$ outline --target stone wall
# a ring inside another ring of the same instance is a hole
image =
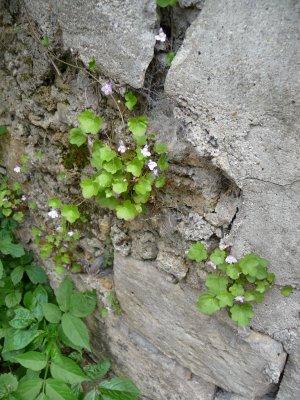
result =
[[[80,244],[84,251],[85,274],[75,275],[74,279],[79,287],[97,288],[100,303],[111,308],[105,319],[98,312],[89,321],[96,354],[100,357],[108,353],[114,362],[116,371],[126,374],[136,382],[147,400],[244,400],[262,399],[293,400],[299,397],[299,276],[298,255],[299,223],[297,211],[299,196],[297,145],[299,121],[298,96],[297,14],[299,3],[293,0],[230,0],[182,1],[172,10],[157,11],[154,0],[132,1],[111,0],[89,1],[26,0],[1,2],[0,79],[0,123],[9,126],[10,135],[0,142],[2,172],[22,181],[29,197],[37,202],[38,210],[32,210],[20,235],[28,247],[33,246],[29,228],[34,224],[47,226],[47,199],[59,194],[65,201],[81,194],[78,182],[81,170],[85,170],[85,160],[71,154],[68,144],[68,131],[80,109],[92,108],[105,118],[105,130],[121,138],[121,123],[114,103],[101,96],[99,88],[84,71],[71,68],[50,57],[37,38],[41,35],[48,35],[57,55],[70,63],[85,62],[94,57],[101,69],[100,83],[113,78],[116,97],[122,99],[125,87],[135,87],[142,98],[142,110],[150,114],[151,126],[169,146],[171,163],[168,185],[148,214],[128,223],[116,220],[113,215],[90,203],[91,219],[82,233]],[[211,317],[200,314],[195,307],[195,298],[203,286],[204,271],[185,260],[185,251],[193,240],[202,240],[211,248],[219,244],[229,244],[237,257],[247,251],[253,251],[268,259],[277,277],[276,284],[263,303],[255,306],[255,315],[250,328],[238,329],[223,312]],[[172,33],[177,54],[169,70],[164,63],[163,45],[155,44],[155,36],[160,25]],[[121,316],[114,314],[107,295],[114,287],[123,311]],[[29,155],[28,171],[20,176],[12,171],[24,153]],[[114,254],[114,267],[103,272],[101,265],[105,251]],[[296,287],[289,298],[280,296],[280,287],[286,284]],[[44,264],[54,286],[59,278],[54,272],[50,261]],[[36,156],[38,149],[44,153],[43,160]]]

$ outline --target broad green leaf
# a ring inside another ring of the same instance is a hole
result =
[[[167,153],[168,150],[167,145],[167,144],[160,142],[156,142],[154,146],[154,151],[159,155],[164,154],[162,153]]]
[[[158,160],[157,163],[157,167],[158,165],[159,170],[163,171],[167,170],[169,166],[168,159],[166,154],[162,154]]]
[[[220,308],[221,307],[232,306],[234,298],[232,294],[227,291],[222,291],[224,292],[220,292],[216,297],[219,301]]]
[[[226,256],[226,252],[223,250],[216,248],[212,253],[210,256],[210,260],[216,265],[224,264]]]
[[[59,306],[62,311],[66,312],[69,310],[71,297],[72,293],[73,293],[74,285],[72,281],[69,277],[66,277],[61,283],[58,288],[55,294],[56,294],[56,299]]]
[[[37,396],[36,400],[52,400],[50,398],[43,393],[40,393],[38,397]]]
[[[293,287],[291,285],[287,285],[283,287],[282,287],[280,291],[281,293],[284,297],[288,297],[293,291]]]
[[[151,187],[152,182],[151,178],[148,176],[142,176],[134,186],[134,191],[139,195],[144,195],[151,191],[152,189],[152,185]]]
[[[261,293],[265,293],[266,291],[270,286],[271,285],[267,282],[269,281],[257,281],[256,284],[256,288],[255,290]]]
[[[267,279],[270,284],[272,285],[275,281],[276,278],[274,273],[268,273],[267,275]]]
[[[262,276],[266,277],[267,275],[266,269],[268,262],[264,259],[252,253],[249,253],[244,256],[239,262],[240,267],[244,275],[249,275],[252,277],[256,277],[259,279],[265,279],[259,277]]]
[[[48,280],[48,278],[45,272],[42,268],[32,264],[30,265],[25,267],[26,272],[29,278],[32,283],[36,284],[40,283],[41,284],[46,283]]]
[[[211,294],[206,292],[198,296],[197,303],[197,307],[199,311],[205,314],[210,315],[221,309],[220,308],[219,301]]]
[[[141,175],[144,164],[144,162],[140,160],[136,159],[133,160],[127,163],[126,170],[126,171],[131,173],[133,176],[138,177]]]
[[[50,303],[46,303],[42,305],[43,309],[43,313],[46,320],[51,323],[59,323],[61,319],[62,314],[58,306],[54,304]]]
[[[133,109],[137,103],[137,98],[132,91],[130,91],[125,93],[125,98],[126,102],[125,103],[126,106],[130,111],[133,110]]]
[[[171,51],[170,50],[167,54],[166,52],[165,58],[167,66],[170,67],[174,58],[175,58],[175,52]]]
[[[79,147],[84,144],[87,140],[87,135],[83,132],[81,128],[72,128],[69,132],[69,141],[70,143]]]
[[[70,306],[70,310],[69,310],[72,315],[83,318],[93,313],[97,304],[97,299],[96,292],[94,291],[87,291],[85,292],[75,292],[71,297]]]
[[[227,265],[226,266],[226,274],[232,279],[236,280],[239,276],[241,272],[240,272],[238,264],[229,264]]]
[[[227,286],[229,282],[227,278],[228,277],[221,276],[214,274],[208,274],[206,278],[205,284],[211,293],[216,294],[216,295],[221,293],[222,292],[227,291]]]
[[[128,183],[126,179],[127,178],[119,178],[114,180],[112,186],[113,192],[117,193],[115,194],[120,194],[126,192],[128,187]]]
[[[5,303],[8,308],[12,308],[16,306],[20,303],[22,296],[21,292],[18,290],[16,290],[6,295],[5,299]]]
[[[86,178],[88,179],[83,179],[80,184],[82,190],[82,194],[85,199],[88,199],[92,197],[97,195],[99,190],[99,187],[97,183],[91,179],[90,179]]]
[[[128,123],[128,127],[130,131],[133,135],[134,140],[136,141],[138,145],[142,145],[146,143],[146,139],[145,134],[147,130],[148,124],[148,118],[145,116],[139,116],[135,117],[129,118]]]
[[[94,180],[99,186],[101,188],[105,188],[110,186],[113,178],[113,175],[107,172],[103,172],[97,176],[96,177]]]
[[[112,378],[114,379],[104,381],[99,385],[99,390],[104,399],[115,400],[137,400],[140,395],[140,391],[131,380],[127,379],[117,378]]]
[[[25,269],[21,266],[19,266],[15,268],[14,269],[11,273],[11,279],[15,287],[20,281],[21,281],[23,276],[24,270]]]
[[[108,162],[112,160],[117,157],[117,153],[112,149],[108,146],[103,146],[98,150],[100,155],[101,161],[104,162]]]
[[[10,397],[7,397],[5,396],[16,391],[18,386],[18,381],[16,377],[11,373],[7,373],[5,374],[0,374],[0,399],[4,398],[5,399],[10,399]]]
[[[19,222],[23,221],[24,217],[24,213],[22,212],[15,212],[12,217],[15,221]]]
[[[251,320],[254,315],[253,309],[250,303],[244,303],[242,304],[235,304],[230,308],[231,318],[240,326],[248,326]]]
[[[206,259],[207,259],[208,256],[207,251],[204,244],[200,242],[195,242],[197,243],[192,244],[189,249],[187,255],[188,258],[195,261],[200,262]]]
[[[100,400],[104,399],[99,397],[99,392],[95,389],[93,389],[87,393],[86,394],[84,398],[82,399],[85,400]]]
[[[97,134],[99,131],[102,125],[103,121],[103,119],[97,116],[92,110],[88,109],[83,111],[79,114],[77,118],[79,122],[81,130],[85,133]]]
[[[64,333],[71,342],[75,345],[86,349],[90,351],[89,336],[88,331],[85,325],[80,318],[74,316],[69,313],[67,313],[62,316],[62,328]]]
[[[1,252],[5,255],[10,255],[15,258],[18,258],[24,255],[25,253],[24,249],[22,245],[13,243],[12,240],[11,236],[5,231],[1,231],[0,234],[0,252]]]
[[[31,311],[23,307],[19,307],[13,311],[15,314],[13,319],[9,321],[10,326],[11,326],[16,329],[23,329],[29,326],[34,320]]]
[[[50,400],[77,400],[76,396],[72,393],[71,389],[63,382],[61,380],[55,379],[51,379],[51,378],[46,380],[46,394]]]
[[[61,213],[62,215],[68,222],[73,223],[80,218],[80,214],[77,206],[75,205],[64,205],[62,208]]]
[[[76,363],[76,362],[69,358],[64,356],[56,356],[51,363],[50,367],[50,371],[53,378],[58,379],[70,384],[78,384],[83,382],[89,380],[89,379],[84,373],[81,369]]]
[[[252,301],[260,303],[262,302],[264,298],[264,294],[256,291],[254,289],[250,289],[252,290],[245,291],[244,296],[245,301],[250,302]]]
[[[46,354],[35,351],[30,351],[19,355],[15,357],[16,361],[26,368],[30,369],[34,371],[39,371],[45,368],[47,364],[47,358]]]
[[[97,380],[102,378],[107,374],[111,367],[111,365],[110,361],[106,360],[102,361],[98,362],[100,363],[94,364],[90,364],[85,367],[84,368],[85,373],[93,380]]]
[[[123,203],[116,206],[116,210],[117,216],[119,219],[123,219],[127,221],[134,219],[137,216],[138,212],[135,205],[129,200],[125,200]]]
[[[93,58],[89,60],[88,64],[88,68],[92,73],[96,68],[96,63],[95,58]]]
[[[19,350],[24,348],[34,340],[40,334],[36,329],[20,330],[10,329],[6,336],[5,337],[4,346],[4,350],[7,351]]]
[[[229,290],[234,297],[238,296],[242,296],[243,295],[245,291],[243,286],[242,285],[238,283],[234,283],[229,289]]]

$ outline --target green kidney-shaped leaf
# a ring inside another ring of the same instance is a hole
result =
[[[76,362],[69,358],[64,356],[56,356],[51,363],[50,367],[50,371],[53,378],[58,379],[70,384],[79,384],[90,379],[86,376],[82,370],[76,363]]]
[[[116,206],[116,210],[117,216],[119,219],[123,219],[127,221],[134,219],[137,216],[138,212],[135,205],[129,200],[125,200],[123,203]]]
[[[199,311],[205,314],[210,315],[221,309],[220,308],[219,301],[211,294],[206,292],[198,296],[197,303],[197,307]]]
[[[73,223],[80,218],[80,214],[77,206],[75,205],[64,205],[61,210],[61,213],[62,215],[68,222]]]
[[[226,291],[222,291],[224,292],[220,292],[216,297],[219,301],[220,308],[221,307],[232,306],[234,298],[232,294]]]
[[[254,315],[253,309],[250,303],[244,303],[242,304],[234,304],[230,309],[231,316],[232,320],[236,322],[239,326],[248,326],[251,320]]]
[[[132,91],[128,91],[130,92],[126,92],[124,98],[125,96],[126,103],[125,101],[125,105],[130,111],[133,110],[133,109],[137,103],[137,98]]]
[[[94,180],[98,185],[101,189],[105,188],[110,186],[113,178],[113,175],[107,172],[102,172],[101,174],[97,175],[95,179]]]
[[[147,130],[148,124],[148,118],[145,116],[139,116],[135,117],[129,118],[128,123],[128,127],[133,136],[134,139],[138,145],[143,145],[146,143],[146,139],[145,134]]]
[[[252,253],[249,253],[244,256],[239,262],[240,267],[244,275],[249,275],[252,277],[256,277],[259,279],[263,279],[267,277],[267,272],[266,268],[268,263],[267,260],[264,259]],[[263,278],[260,277],[263,276]]]
[[[34,351],[28,351],[30,352],[23,353],[15,357],[16,361],[26,368],[30,369],[34,371],[39,371],[45,368],[47,364],[47,358],[46,354]]]
[[[287,285],[283,287],[282,287],[280,291],[281,293],[284,297],[288,297],[293,291],[293,287],[291,285]]]
[[[132,175],[136,177],[140,177],[144,164],[144,162],[140,160],[136,159],[133,160],[127,163],[126,170],[126,171],[131,173]]]
[[[243,285],[239,283],[235,283],[231,286],[230,286],[229,290],[234,297],[238,296],[242,296],[243,295],[245,291]]]
[[[208,274],[206,278],[205,284],[211,293],[215,294],[219,294],[227,290],[228,280],[226,277],[217,275],[215,274]]]
[[[103,120],[102,118],[97,116],[92,110],[88,109],[87,109],[78,114],[77,118],[79,122],[82,132],[85,133],[97,134],[102,126]]]
[[[87,135],[79,128],[72,128],[69,132],[69,141],[70,143],[79,147],[85,143],[87,139]]]
[[[127,379],[117,378],[112,378],[114,379],[104,381],[100,384],[99,388],[100,392],[104,399],[115,400],[137,400],[140,395],[140,391],[131,380]]]
[[[127,178],[118,178],[113,181],[112,187],[113,191],[117,194],[120,194],[126,192],[128,187],[128,183],[126,179]]]
[[[67,313],[62,316],[62,328],[64,333],[69,340],[75,345],[86,349],[90,351],[89,336],[88,331],[85,324],[83,323],[81,319],[68,313]]]
[[[43,309],[43,313],[46,320],[51,323],[59,323],[61,319],[62,313],[58,306],[54,304],[50,303],[46,303],[42,305]]]
[[[226,274],[232,279],[236,280],[239,276],[241,272],[239,268],[238,264],[229,264],[227,265],[226,266]]]
[[[187,255],[187,257],[191,260],[195,261],[200,262],[206,259],[207,259],[208,256],[207,251],[204,244],[200,242],[195,242],[197,243],[192,244],[189,249]]]
[[[225,261],[226,256],[226,252],[223,250],[217,248],[211,253],[210,258],[210,259],[215,265],[219,265],[224,263]]]
[[[46,380],[46,394],[50,400],[77,400],[77,398],[66,384],[60,380],[56,379],[51,379],[51,378]]]
[[[31,400],[35,399],[40,392],[41,389],[43,384],[43,380],[39,378],[31,378],[29,379],[24,379],[19,382],[17,393],[19,396],[21,400]]]
[[[96,196],[99,190],[99,186],[98,185],[94,180],[90,179],[86,178],[88,179],[83,179],[80,184],[82,190],[82,194],[85,199],[88,199],[94,196]]]
[[[70,302],[70,313],[75,316],[78,317],[82,317],[80,318],[86,317],[91,314],[92,314],[95,309],[97,303],[97,299],[96,292],[94,291],[87,291],[85,292],[75,292],[72,296]]]

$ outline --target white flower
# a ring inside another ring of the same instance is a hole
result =
[[[57,210],[53,209],[50,209],[52,210],[48,212],[48,216],[53,219],[55,219],[59,217],[59,214]]]
[[[112,83],[110,82],[105,83],[101,88],[101,91],[107,96],[112,94]]]
[[[211,261],[207,261],[206,264],[209,268],[210,267],[215,270],[217,268],[215,264]]]
[[[155,36],[156,41],[165,42],[166,40],[166,34],[164,32],[162,28],[159,29],[159,34]]]
[[[118,148],[118,152],[122,154],[126,152],[127,149],[123,142],[121,141],[119,146]]]
[[[155,161],[151,160],[149,160],[149,162],[147,164],[148,168],[152,171],[157,167],[157,163]]]
[[[147,145],[145,145],[141,150],[142,155],[145,157],[150,157],[151,155],[151,154],[149,150]]]
[[[242,296],[237,296],[233,299],[237,302],[243,303],[244,301],[244,297]]]
[[[158,169],[156,168],[154,168],[152,172],[154,176],[157,176],[158,174]]]
[[[21,169],[19,165],[16,165],[13,170],[15,173],[20,173],[21,171]]]
[[[62,228],[59,224],[56,228],[57,233],[58,232],[62,231]]]
[[[228,264],[232,264],[237,262],[237,260],[234,256],[230,255],[228,255],[225,260]]]
[[[27,200],[27,197],[24,195],[22,195],[21,199],[23,202]]]
[[[72,231],[70,231],[66,234],[70,237],[72,237],[74,234],[74,232]]]

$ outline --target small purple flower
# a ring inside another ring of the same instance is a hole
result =
[[[244,302],[244,297],[242,296],[237,296],[233,299],[237,302],[242,303]]]
[[[149,162],[147,164],[148,168],[152,171],[157,167],[157,163],[155,161],[151,160],[149,160]]]
[[[112,92],[112,84],[111,82],[107,82],[101,87],[101,91],[105,94],[104,95],[108,96],[112,94],[113,90]]]
[[[163,30],[164,29],[160,28],[159,31],[158,35],[155,36],[156,41],[165,42],[166,40],[166,35]]]
[[[237,263],[237,259],[233,256],[232,255],[228,255],[225,260],[228,264],[230,264]]]
[[[150,157],[151,155],[151,154],[149,150],[147,145],[145,145],[141,150],[142,155],[145,157]]]

